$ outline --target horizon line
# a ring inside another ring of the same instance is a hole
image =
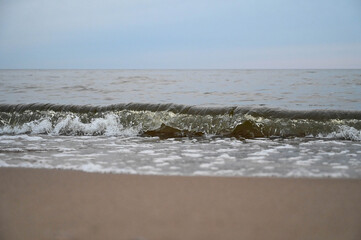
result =
[[[360,68],[0,68],[0,70],[361,70],[361,66]]]

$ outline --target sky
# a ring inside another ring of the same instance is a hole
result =
[[[361,68],[361,0],[306,0],[302,1],[282,0],[235,1],[231,0],[170,0],[166,1],[156,0],[37,0],[0,0],[0,69],[190,69],[226,69],[341,68]]]

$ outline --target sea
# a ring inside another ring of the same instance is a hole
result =
[[[361,70],[236,70],[0,70],[0,167],[35,168],[79,170],[89,172],[156,175],[207,176],[296,177],[331,178],[361,178]]]

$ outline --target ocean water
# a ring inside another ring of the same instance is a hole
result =
[[[0,167],[12,167],[70,169],[94,172],[170,175],[313,177],[361,178],[361,70],[0,70]]]

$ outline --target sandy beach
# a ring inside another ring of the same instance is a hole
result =
[[[180,177],[103,174],[58,170],[45,170],[10,168],[0,168],[0,239],[127,239],[131,240],[140,239],[302,239],[358,239],[361,235],[361,179],[299,179],[208,177]]]

